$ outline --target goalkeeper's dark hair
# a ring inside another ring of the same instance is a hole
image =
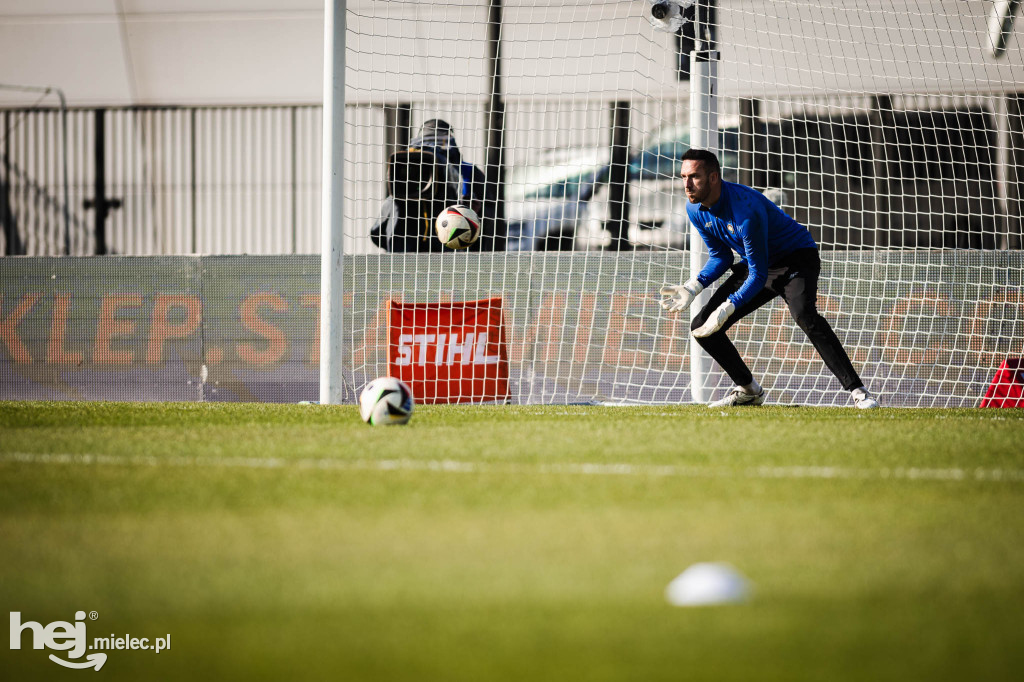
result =
[[[717,156],[712,152],[706,149],[692,148],[683,154],[681,161],[691,160],[700,162],[706,165],[708,171],[718,173],[721,177],[721,167]]]

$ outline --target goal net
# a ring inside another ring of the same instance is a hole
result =
[[[679,159],[697,136],[720,155],[725,179],[760,190],[811,231],[823,262],[818,301],[868,387],[888,406],[976,406],[1002,360],[1024,355],[1022,200],[1024,173],[1024,40],[1012,30],[1019,3],[982,0],[709,0],[660,3],[650,0],[349,0],[347,8],[344,198],[343,366],[350,400],[369,379],[393,372],[396,362],[455,367],[492,356],[454,329],[395,329],[395,310],[401,306],[500,300],[508,391],[501,399],[517,403],[677,403],[719,397],[732,385],[717,365],[694,358],[687,315],[668,315],[659,307],[659,287],[687,280],[701,256],[686,217]],[[849,399],[778,299],[733,326],[730,336],[775,403],[849,405]],[[443,247],[433,232],[439,205],[467,204],[479,214],[484,234],[472,248],[456,251]]]

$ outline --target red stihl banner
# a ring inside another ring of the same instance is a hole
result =
[[[979,407],[1008,408],[1024,407],[1024,358],[1010,358],[1003,361],[989,386]]]
[[[408,383],[418,403],[458,403],[506,400],[509,396],[509,370],[504,331],[502,299],[498,297],[476,301],[440,303],[389,303],[388,356],[389,374]]]

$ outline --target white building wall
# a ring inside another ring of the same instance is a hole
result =
[[[0,5],[0,83],[62,88],[72,106],[292,104],[314,104],[322,100],[323,4],[321,0],[4,0]],[[983,83],[1013,89],[1024,87],[1020,35],[1011,38],[1006,58],[991,57],[987,25],[988,0],[819,0],[719,0],[722,95],[731,97],[830,92],[945,92]],[[674,47],[672,36],[654,32],[643,17],[644,0],[580,0],[587,13],[568,0],[504,0],[504,75],[509,98],[533,98],[587,93],[605,100],[636,92],[655,96],[662,87],[673,91]],[[361,102],[405,101],[411,92],[457,97],[486,96],[486,0],[349,0],[349,98]],[[33,104],[39,95],[0,91],[0,106]],[[897,70],[880,66],[880,59],[905,66]]]

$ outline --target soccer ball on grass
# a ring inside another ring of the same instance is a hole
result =
[[[374,426],[383,425],[406,424],[412,416],[414,401],[412,393],[408,385],[393,377],[381,377],[369,382],[363,389],[359,398],[360,415],[364,421]]]
[[[438,215],[435,221],[435,229],[438,239],[446,246],[453,249],[460,249],[468,247],[479,238],[481,231],[480,219],[472,209],[463,205],[455,205],[447,208]]]

